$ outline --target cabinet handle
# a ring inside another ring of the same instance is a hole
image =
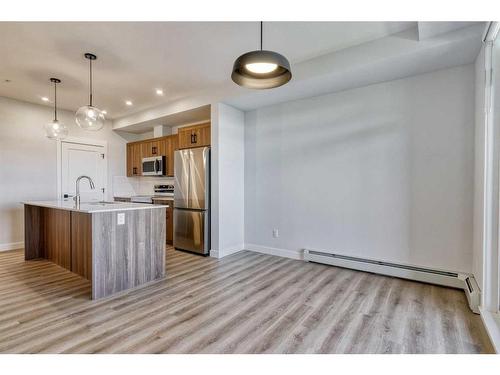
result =
[[[191,144],[195,143],[194,138],[195,134],[191,133]]]
[[[197,135],[195,132],[194,137],[195,142],[193,143],[197,143]]]
[[[133,167],[133,173],[134,175],[137,174],[137,167]]]
[[[157,152],[157,147],[152,147],[152,154],[156,154]]]

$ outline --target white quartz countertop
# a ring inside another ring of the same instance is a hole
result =
[[[80,206],[77,208],[73,200],[71,199],[66,199],[64,200],[42,201],[24,201],[23,204],[37,206],[73,211],[87,213],[105,212],[130,210],[147,209],[168,208],[168,205],[158,205],[123,202],[81,202]]]

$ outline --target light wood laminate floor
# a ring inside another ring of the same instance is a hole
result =
[[[13,353],[473,353],[493,352],[479,317],[469,310],[462,291],[345,269],[276,257],[245,251],[218,260],[167,249],[167,279],[134,291],[97,301],[90,300],[90,283],[76,275],[45,260],[24,261],[22,249],[0,253],[0,352]]]

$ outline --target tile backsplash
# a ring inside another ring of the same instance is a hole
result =
[[[169,184],[174,185],[174,178],[168,177],[135,177],[117,176],[113,176],[113,196],[122,197],[129,197],[135,195],[152,195],[154,192],[154,185],[161,184]]]

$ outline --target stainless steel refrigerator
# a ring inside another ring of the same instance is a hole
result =
[[[173,243],[175,248],[207,255],[210,249],[210,147],[200,147],[175,151],[174,157],[175,177],[174,202],[174,230]]]

